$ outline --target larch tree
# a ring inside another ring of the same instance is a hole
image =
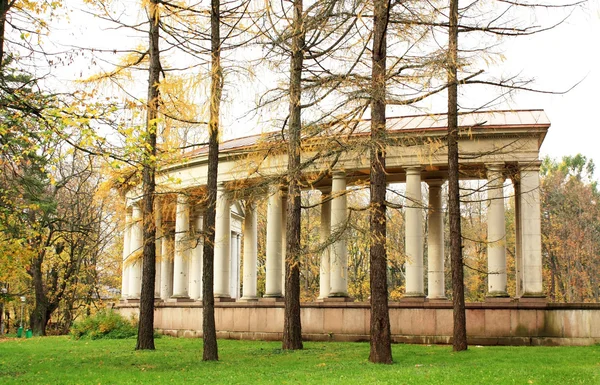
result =
[[[352,69],[360,59],[347,55],[356,39],[352,33],[357,31],[358,11],[365,5],[332,0],[312,4],[304,10],[302,1],[295,1],[289,6],[271,6],[264,15],[267,22],[264,30],[270,50],[266,58],[273,61],[290,58],[290,68],[287,90],[282,87],[268,92],[261,107],[274,103],[285,95],[289,101],[287,117],[283,121],[281,135],[275,137],[286,142],[287,160],[287,169],[284,175],[274,177],[288,192],[285,255],[285,306],[284,331],[282,345],[284,349],[302,349],[300,314],[300,272],[303,255],[312,252],[322,253],[333,239],[322,239],[318,247],[302,247],[301,204],[301,189],[316,183],[329,175],[343,151],[345,139],[357,124],[350,120],[365,110],[362,103],[349,111],[339,111],[342,107],[335,102],[333,96],[345,77],[350,76]],[[307,175],[304,171],[318,161],[324,163],[326,171],[317,175],[313,174]],[[311,155],[302,159],[301,152],[314,151]],[[329,113],[325,113],[325,108],[330,108]],[[321,142],[314,146],[309,143]]]
[[[208,163],[207,188],[208,197],[206,205],[204,224],[206,233],[204,245],[203,272],[203,361],[218,361],[218,350],[214,311],[214,252],[217,194],[218,163],[220,125],[220,110],[223,85],[223,71],[221,63],[221,38],[220,34],[221,22],[220,0],[211,0],[210,19],[210,79],[211,83],[209,101],[210,106],[209,127]]]
[[[453,325],[453,351],[467,350],[466,318],[464,291],[464,277],[462,251],[461,220],[459,180],[458,117],[458,23],[459,12],[458,7],[458,0],[450,0],[449,15],[449,33],[447,61],[448,93],[448,183],[448,204],[450,227],[450,253],[452,277]]]
[[[387,48],[387,29],[389,18],[389,2],[385,0],[375,0],[374,4],[373,23],[373,35],[371,89],[371,134],[370,177],[370,230],[371,234],[370,245],[370,281],[371,285],[370,352],[369,358],[370,362],[392,364],[391,337],[388,303],[387,268],[386,235],[386,172],[385,168],[386,128],[386,70]]]
[[[146,129],[143,136],[144,140],[143,146],[142,165],[142,225],[143,253],[141,293],[140,298],[140,314],[136,350],[154,350],[154,296],[156,269],[156,231],[154,209],[154,205],[156,185],[155,179],[156,171],[157,137],[157,123],[160,100],[159,90],[161,69],[159,44],[160,30],[160,0],[150,0],[146,7],[146,11],[148,15],[148,31],[149,44],[148,49],[149,63],[148,72],[149,76],[146,121]]]
[[[282,346],[284,350],[294,350],[303,348],[301,332],[300,305],[300,276],[301,204],[301,140],[302,126],[301,117],[302,75],[305,40],[305,32],[302,0],[294,0],[293,5],[293,11],[290,73],[289,106],[288,151],[288,172],[287,176],[288,190],[288,199],[286,233],[285,294],[285,304],[284,325]]]

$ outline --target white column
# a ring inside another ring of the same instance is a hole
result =
[[[344,230],[347,224],[347,206],[346,183],[346,176],[344,172],[333,172],[332,188],[331,215],[331,230],[332,234],[336,234],[337,238],[332,245],[330,259],[330,290],[329,297],[348,297],[348,285],[347,278],[348,272],[346,234]]]
[[[123,253],[122,276],[122,281],[121,298],[125,299],[128,297],[129,289],[129,268],[127,260],[130,254],[130,238],[132,219],[131,213],[127,210],[126,214],[125,225],[123,232]]]
[[[407,260],[405,265],[406,267],[406,297],[424,297],[423,268],[423,242],[424,238],[423,229],[423,207],[421,189],[421,167],[411,167],[406,169],[406,206],[405,215],[406,219],[405,228],[405,252]]]
[[[267,207],[267,223],[266,246],[266,284],[264,297],[282,297],[281,279],[282,273],[282,258],[281,254],[282,248],[282,194],[277,186],[273,186],[271,189]]]
[[[161,284],[160,297],[163,301],[169,299],[173,293],[173,258],[174,246],[173,237],[170,231],[166,231],[163,228],[163,238],[161,246]]]
[[[230,289],[230,293],[231,297],[236,299],[240,298],[240,283],[241,255],[241,234],[236,232],[232,233],[232,251],[231,256],[232,260],[231,262]]]
[[[542,281],[541,226],[539,183],[539,173],[540,161],[525,165],[520,165],[520,186],[521,192],[520,197],[516,197],[520,200],[521,228],[521,244],[523,275],[523,297],[544,297]]]
[[[491,164],[486,165],[487,169],[488,185],[487,192],[489,205],[487,211],[487,222],[488,226],[487,243],[488,271],[488,297],[507,297],[506,254],[506,232],[504,202],[503,186],[504,178],[503,174],[504,164]]]
[[[162,227],[162,207],[160,199],[156,197],[155,202],[155,224],[156,228],[155,241],[155,254],[156,258],[155,263],[155,298],[160,298],[161,285],[162,253],[163,230]]]
[[[218,298],[229,298],[229,278],[230,256],[231,218],[230,220],[231,213],[230,202],[225,190],[224,186],[220,184],[217,191],[216,211],[214,265],[214,296]]]
[[[257,242],[258,240],[256,208],[254,203],[248,202],[246,205],[245,215],[243,227],[243,293],[242,300],[250,301],[257,299]]]
[[[444,268],[444,216],[442,204],[442,190],[443,180],[427,180],[429,187],[429,204],[428,227],[428,293],[427,298],[432,299],[445,299]]]
[[[320,242],[323,246],[327,242],[329,242],[329,238],[331,234],[331,202],[329,194],[322,191],[321,200],[320,231]],[[319,298],[323,299],[328,297],[330,293],[330,246],[326,245],[321,253],[320,266],[320,289]]]
[[[286,269],[286,264],[287,232],[287,207],[288,203],[287,196],[287,190],[282,192],[282,196],[281,205],[282,211],[281,230],[282,228],[281,245],[282,248],[281,253],[281,264],[282,268],[281,277],[281,292],[285,297],[285,283],[286,279],[285,275]]]
[[[185,194],[177,194],[177,200],[175,226],[175,244],[174,261],[173,284],[173,298],[188,298],[188,269],[190,245],[189,244],[189,224],[190,212],[188,198]]]
[[[523,263],[521,247],[521,202],[520,198],[521,194],[520,181],[519,182],[520,174],[513,177],[513,184],[515,200],[515,254],[515,289],[516,297],[521,297],[523,293]]]
[[[192,240],[191,259],[190,268],[189,295],[191,299],[200,299],[202,296],[202,280],[203,240],[202,234],[203,226],[203,218],[202,214],[198,212],[194,217],[193,224],[194,236]]]
[[[142,261],[143,245],[142,222],[142,212],[139,203],[133,203],[132,220],[130,231],[130,258],[132,261],[129,266],[129,298],[139,299],[141,291]]]

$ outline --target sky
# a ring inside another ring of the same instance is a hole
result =
[[[542,155],[557,157],[579,153],[594,159],[595,164],[600,167],[600,8],[599,1],[595,0],[575,11],[564,24],[554,29],[532,37],[515,39],[513,43],[507,47],[507,67],[517,70],[521,68],[524,76],[532,76],[536,79],[535,86],[540,89],[559,92],[571,89],[567,94],[555,95],[521,92],[515,97],[514,104],[515,108],[543,108],[551,121],[551,127],[541,149]],[[600,174],[599,169],[596,178]]]
[[[525,92],[519,92],[506,102],[493,107],[499,109],[544,109],[552,124],[541,149],[541,156],[560,157],[579,153],[593,159],[598,169],[600,162],[600,0],[590,0],[585,4],[576,8],[564,23],[554,29],[530,36],[508,39],[501,44],[501,50],[505,59],[486,71],[503,77],[518,74],[523,78],[534,79],[530,87],[556,94]],[[70,22],[59,24],[53,34],[64,41],[71,41],[78,45],[111,47],[124,30],[103,30],[92,17],[80,14],[73,7],[70,11]],[[529,16],[531,24],[549,25],[569,14],[566,10],[542,9]],[[227,132],[226,137],[250,135],[261,131],[251,126],[252,122],[243,118],[247,113],[243,112],[232,120],[233,124],[241,125],[243,129]],[[76,78],[94,69],[84,63],[82,67],[71,66],[58,73],[64,80]],[[468,104],[469,100],[477,101],[488,96],[469,91],[469,95],[462,92],[462,101]],[[434,99],[429,107],[435,112],[444,112],[446,104]],[[225,107],[223,112],[236,115],[235,105]],[[128,0],[131,4],[137,4],[136,0]],[[600,180],[600,169],[595,176]]]

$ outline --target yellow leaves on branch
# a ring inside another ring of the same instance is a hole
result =
[[[93,75],[86,79],[78,81],[81,83],[89,85],[93,84],[98,85],[108,85],[113,86],[117,83],[121,82],[128,83],[134,81],[132,70],[141,65],[148,64],[147,47],[140,45],[130,52],[122,56],[116,66],[112,71],[103,72]]]

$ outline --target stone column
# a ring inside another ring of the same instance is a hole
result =
[[[161,287],[162,251],[163,232],[162,223],[162,207],[161,203],[160,198],[155,198],[155,226],[156,226],[155,243],[155,298],[160,298]]]
[[[174,247],[173,236],[170,231],[163,230],[163,239],[161,245],[161,284],[160,297],[163,301],[169,299],[173,293],[173,257]]]
[[[445,299],[444,268],[444,216],[442,204],[442,190],[443,180],[427,180],[429,187],[429,204],[428,227],[428,293],[427,298],[432,299]]]
[[[140,299],[141,287],[142,265],[143,240],[142,225],[142,211],[138,202],[133,204],[132,217],[132,221],[130,229],[130,258],[134,257],[136,258],[135,262],[131,262],[129,266],[129,298],[136,299]]]
[[[405,216],[406,220],[405,227],[405,251],[407,259],[406,264],[406,297],[424,297],[423,268],[423,242],[424,238],[423,229],[423,218],[422,211],[423,207],[421,189],[421,167],[409,167],[406,171],[406,205]]]
[[[331,201],[328,193],[322,191],[321,200],[320,232],[320,240],[321,244],[328,242],[331,234]],[[323,299],[328,297],[330,293],[330,246],[326,246],[321,253],[320,266],[320,288],[319,299]]]
[[[190,210],[188,201],[188,197],[184,194],[177,194],[177,200],[175,226],[175,240],[174,261],[173,284],[173,293],[172,298],[181,299],[188,299],[188,270],[190,246],[189,241],[189,226]]]
[[[247,301],[252,301],[257,300],[257,243],[258,239],[257,230],[257,219],[255,203],[249,202],[246,205],[245,216],[243,226],[243,293],[242,300]]]
[[[344,230],[347,224],[347,210],[346,179],[345,172],[333,172],[332,188],[331,215],[331,222],[330,222],[332,234],[335,234],[337,238],[332,245],[330,259],[330,290],[329,297],[348,297],[348,286],[347,277],[348,273],[347,250],[346,234]]]
[[[239,297],[239,275],[240,247],[240,233],[232,232],[230,244],[231,245],[230,262],[230,277],[229,281],[230,285],[229,290],[230,297],[235,299]]]
[[[516,297],[521,297],[523,293],[522,286],[523,288],[523,263],[521,247],[521,212],[520,208],[521,202],[520,200],[521,192],[519,177],[519,175],[513,177],[513,184],[515,200],[515,271]]]
[[[195,300],[202,298],[202,275],[203,253],[203,239],[202,235],[203,227],[203,217],[201,213],[197,212],[194,217],[193,224],[193,232],[194,236],[191,242],[192,242],[190,270],[189,293],[190,298]]]
[[[219,184],[217,192],[216,213],[215,235],[214,274],[214,296],[217,298],[230,298],[229,291],[230,258],[231,218],[231,213],[230,202],[223,184]]]
[[[272,298],[282,297],[283,294],[281,285],[282,281],[282,229],[282,192],[274,185],[271,189],[267,209],[267,223],[266,246],[266,285],[264,297]]]
[[[121,299],[127,299],[129,292],[129,268],[127,259],[129,258],[130,252],[130,237],[132,221],[132,217],[131,213],[127,210],[126,214],[125,225],[123,232],[123,255],[122,276],[122,280]]]
[[[542,281],[541,226],[540,202],[539,185],[539,172],[540,162],[536,161],[525,165],[519,165],[520,169],[520,188],[521,192],[519,197],[520,205],[520,219],[522,263],[523,274],[522,281],[522,297],[544,297]]]
[[[489,204],[487,212],[487,222],[488,226],[487,243],[488,269],[488,297],[508,297],[507,290],[506,261],[506,232],[503,187],[504,178],[503,174],[504,164],[491,164],[486,166],[487,167],[488,187],[487,192]]]

